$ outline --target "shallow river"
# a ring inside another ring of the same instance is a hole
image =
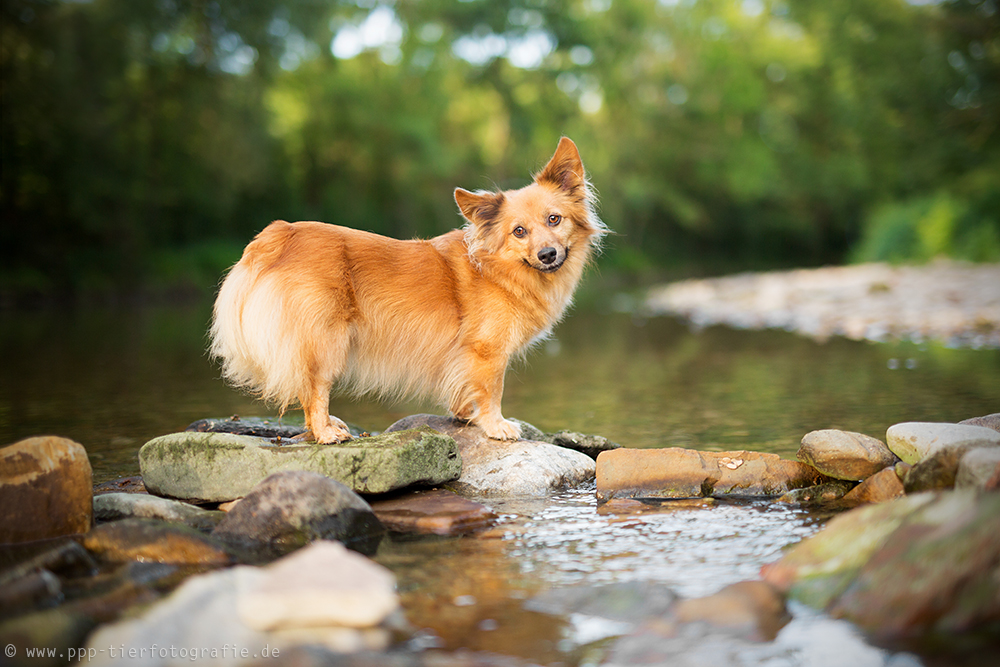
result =
[[[888,425],[907,420],[950,421],[1000,411],[1000,350],[955,350],[933,345],[863,343],[836,339],[821,344],[783,332],[753,332],[714,328],[695,332],[679,321],[610,312],[575,312],[556,330],[556,337],[536,348],[508,373],[503,412],[549,431],[563,429],[600,434],[629,447],[681,446],[709,450],[754,449],[793,458],[802,434],[816,428],[857,430],[882,438]],[[502,518],[496,527],[475,537],[384,540],[376,559],[396,571],[410,622],[425,630],[427,644],[487,650],[528,658],[538,664],[588,664],[580,646],[610,630],[524,609],[526,600],[549,588],[622,582],[660,582],[684,597],[708,595],[731,583],[756,577],[760,566],[821,526],[823,517],[773,502],[676,503],[664,511],[629,515],[604,514],[597,506],[590,487],[543,500],[488,502]],[[267,409],[223,385],[204,351],[208,305],[132,310],[81,310],[68,313],[3,313],[0,325],[0,444],[45,432],[73,438],[88,448],[97,482],[138,473],[136,451],[145,441],[204,417],[268,415]],[[937,662],[871,647],[852,626],[793,604],[793,618],[774,640],[740,659],[746,665],[835,665],[903,667]],[[382,430],[401,416],[435,407],[335,400],[331,412],[369,430]]]

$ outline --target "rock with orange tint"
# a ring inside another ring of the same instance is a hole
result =
[[[893,465],[867,478],[843,497],[843,502],[848,505],[875,503],[880,503],[900,497],[904,495],[903,484]]]
[[[0,543],[24,542],[86,532],[90,529],[92,521],[92,469],[86,452],[83,446],[69,439],[52,436],[45,436],[26,439],[0,449]]]
[[[597,460],[597,496],[599,500],[639,497],[656,498],[672,498],[723,496],[779,496],[791,490],[831,481],[812,467],[796,461],[785,460],[774,454],[744,451],[728,452],[708,452],[679,448],[649,449],[631,449],[623,448],[600,453]]]
[[[682,600],[675,606],[674,615],[677,620],[683,623],[699,622],[740,635],[755,641],[769,641],[774,639],[780,630],[790,619],[785,606],[784,596],[768,583],[761,581],[742,581],[725,587],[717,593],[706,597]]]
[[[497,519],[497,515],[486,506],[442,489],[412,492],[395,498],[370,502],[376,517],[391,531],[446,535],[459,534],[488,526]]]
[[[184,525],[173,524],[154,519],[129,518],[100,525],[83,537],[81,543],[90,552],[104,561],[115,563],[132,561],[215,566],[229,565],[234,561],[231,553],[223,543]]]

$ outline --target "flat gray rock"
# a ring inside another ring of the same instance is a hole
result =
[[[201,531],[210,532],[224,517],[225,513],[220,511],[206,510],[184,502],[143,494],[121,493],[107,493],[94,497],[94,520],[99,521],[113,521],[126,518],[138,518],[159,519],[174,523],[181,523]]]
[[[428,429],[407,431],[355,439],[338,445],[294,444],[275,445],[263,438],[222,433],[181,432],[160,437],[147,442],[139,451],[139,461],[143,479],[150,493],[192,501],[221,502],[243,497],[260,481],[275,472],[301,470],[319,473],[342,483],[359,493],[382,493],[418,484],[429,485],[441,484],[458,478],[462,470],[462,462],[454,439]]]

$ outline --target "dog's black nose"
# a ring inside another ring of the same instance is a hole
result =
[[[553,263],[556,259],[558,254],[555,248],[551,247],[545,247],[538,252],[537,257],[542,263],[548,265]]]

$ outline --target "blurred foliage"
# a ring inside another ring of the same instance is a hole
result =
[[[404,237],[435,235],[460,224],[452,189],[520,186],[544,162],[562,133],[575,139],[602,198],[602,217],[616,231],[603,260],[609,268],[635,274],[836,262],[849,258],[919,260],[941,255],[996,261],[1000,224],[1000,20],[996,0],[359,0],[348,2],[256,0],[3,0],[0,28],[2,140],[0,188],[0,293],[8,299],[25,295],[81,294],[141,287],[211,287],[252,235],[272,219],[318,219]]]

